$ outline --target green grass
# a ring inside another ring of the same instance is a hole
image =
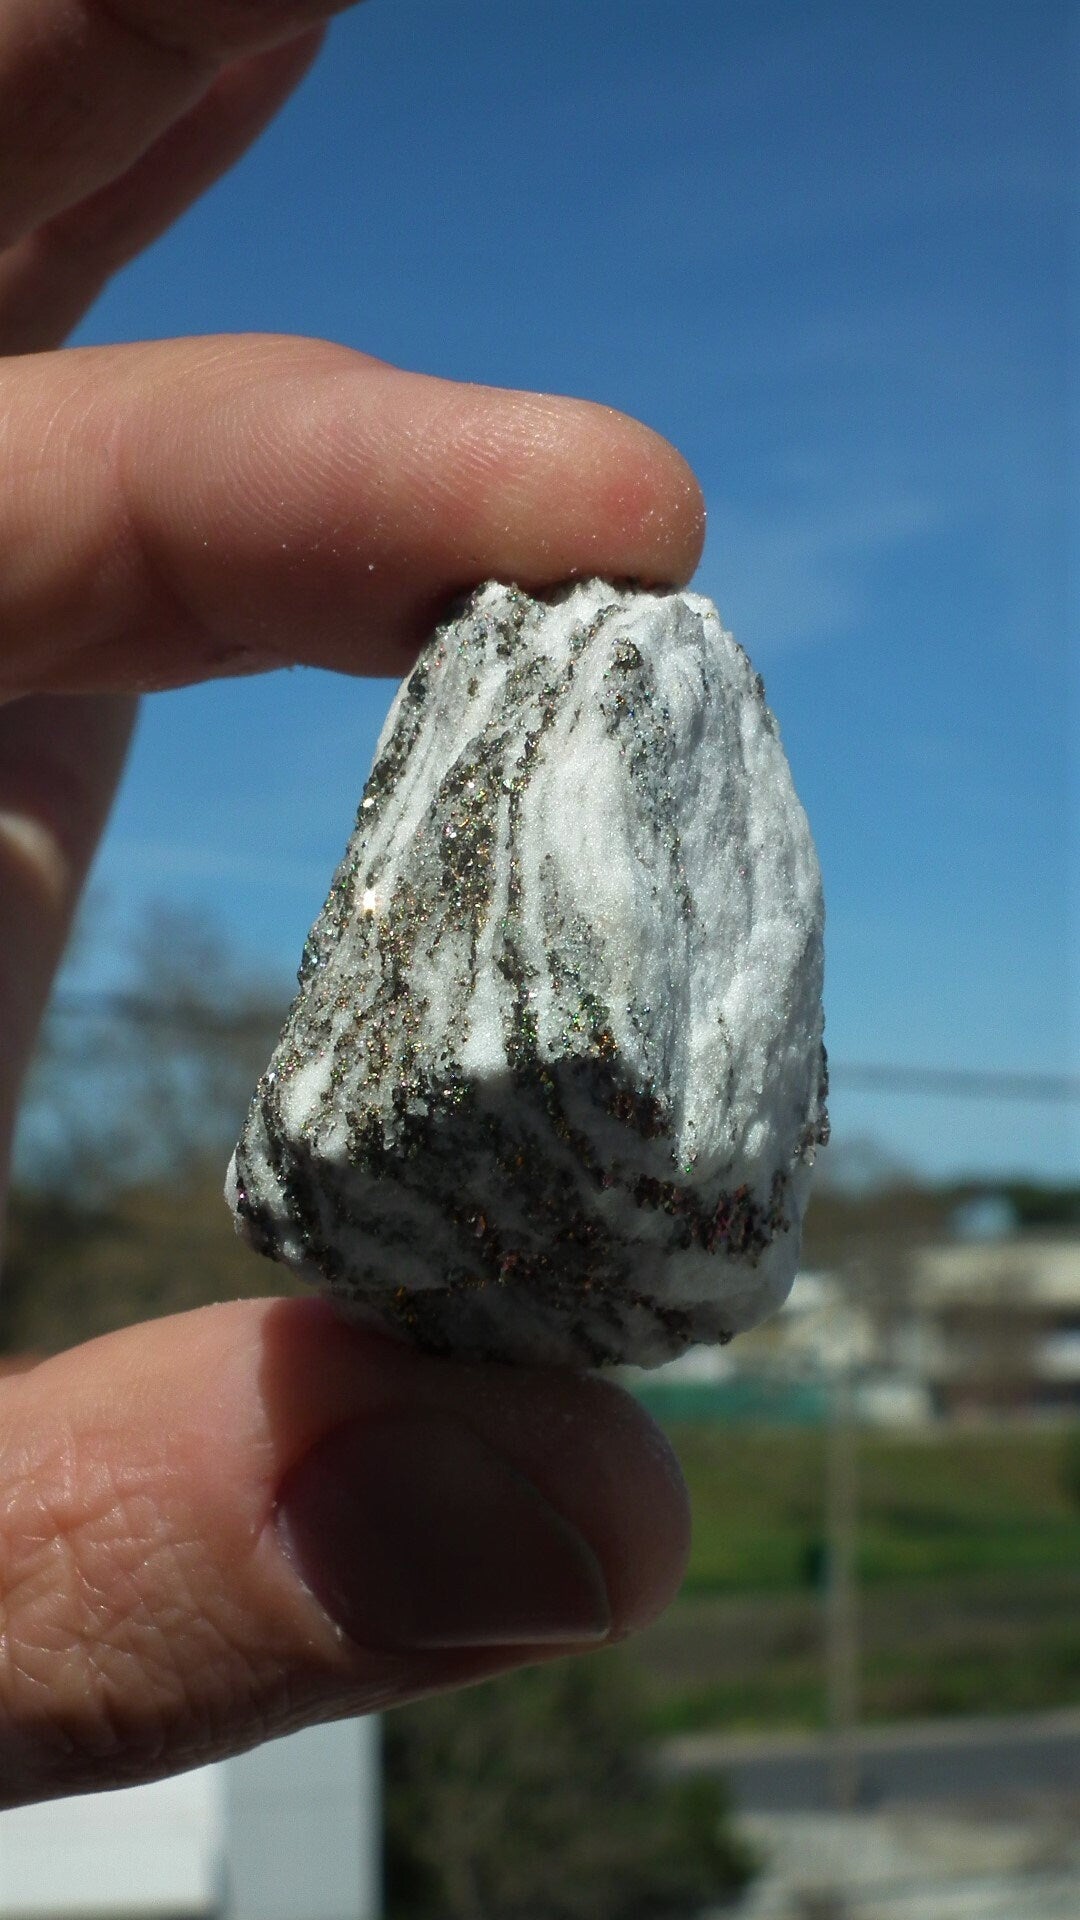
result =
[[[858,1540],[861,1712],[869,1720],[986,1712],[1019,1712],[1080,1703],[1080,1507],[1076,1471],[1077,1429],[934,1432],[925,1436],[862,1435],[858,1444]],[[652,1729],[658,1734],[689,1730],[820,1727],[826,1712],[823,1602],[812,1576],[824,1522],[826,1438],[818,1431],[752,1429],[688,1423],[669,1429],[690,1483],[695,1519],[694,1547],[685,1591],[667,1615],[618,1656],[633,1661],[647,1681]]]
[[[862,1435],[858,1443],[859,1575],[867,1583],[932,1580],[979,1574],[1080,1570],[1080,1507],[1072,1481],[1073,1439],[1068,1428],[986,1430],[925,1436]],[[722,1594],[789,1589],[812,1584],[815,1553],[824,1534],[826,1441],[821,1431],[744,1428],[683,1424],[669,1428],[691,1490],[696,1528],[687,1591]]]
[[[996,1576],[866,1588],[859,1603],[860,1713],[872,1721],[971,1713],[1021,1712],[1080,1704],[1080,1577],[1071,1570],[1065,1574]],[[684,1595],[656,1625],[622,1650],[619,1657],[633,1661],[646,1683],[652,1730],[658,1735],[684,1731],[816,1728],[825,1723],[824,1613],[819,1596],[802,1594]]]

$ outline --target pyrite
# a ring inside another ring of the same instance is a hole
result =
[[[543,599],[490,583],[432,637],[394,701],[347,849],[301,959],[298,996],[254,1097],[228,1176],[237,1225],[253,1246],[313,1278],[363,1319],[441,1352],[524,1361],[657,1364],[694,1342],[725,1340],[781,1303],[794,1276],[811,1163],[827,1133],[821,1000],[823,910],[817,857],[760,680],[703,596],[617,588],[596,580]]]

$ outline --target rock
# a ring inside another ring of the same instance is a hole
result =
[[[428,644],[389,713],[346,854],[303,953],[297,998],[254,1098],[228,1177],[237,1224],[253,1246],[315,1279],[362,1318],[440,1352],[524,1361],[657,1364],[695,1342],[725,1340],[782,1302],[795,1272],[811,1163],[827,1133],[821,1001],[823,911],[817,857],[760,680],[703,596],[622,589],[594,580],[541,600],[489,583]]]

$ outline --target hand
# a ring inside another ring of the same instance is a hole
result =
[[[337,346],[292,339],[222,338],[64,352],[52,351],[113,270],[167,225],[250,142],[307,68],[333,0],[7,0],[0,10],[0,343],[0,368],[0,722],[0,1151],[8,1144],[20,1076],[125,752],[136,692],[296,661],[381,674],[402,670],[431,619],[453,593],[493,574],[535,587],[584,572],[681,582],[699,557],[701,497],[681,458],[648,430],[601,407],[411,376]],[[218,1757],[313,1720],[355,1713],[631,1631],[661,1610],[679,1582],[688,1539],[684,1492],[667,1446],[630,1399],[600,1380],[439,1362],[345,1328],[320,1300],[233,1303],[138,1327],[63,1354],[3,1383],[0,1393],[0,1804],[135,1781]]]

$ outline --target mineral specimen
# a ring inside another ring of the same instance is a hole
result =
[[[588,582],[543,599],[490,583],[433,636],[398,695],[384,729],[350,843],[302,956],[298,996],[253,1101],[228,1177],[237,1224],[253,1246],[319,1281],[356,1314],[439,1352],[525,1361],[657,1364],[694,1342],[725,1340],[779,1304],[792,1282],[814,1148],[827,1137],[821,1003],[823,911],[817,857],[760,680],[706,598]]]

